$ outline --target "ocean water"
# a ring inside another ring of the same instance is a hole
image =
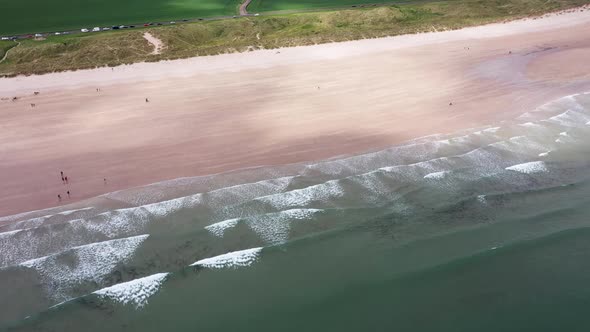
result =
[[[0,218],[0,326],[7,331],[429,331],[589,331],[590,317],[585,313],[590,304],[590,108],[590,94],[579,94],[554,101],[511,120],[447,135],[431,135],[380,151],[310,163],[250,169],[205,177],[185,178],[103,195],[71,210],[49,209]]]

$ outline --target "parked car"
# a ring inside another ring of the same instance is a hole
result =
[[[61,33],[59,32],[55,32],[54,35],[61,35]]]
[[[1,37],[0,39],[3,40],[8,40],[11,38],[7,37]]]
[[[119,29],[119,26],[112,26],[111,29],[115,30]]]
[[[89,30],[85,28],[81,29],[80,31],[84,33],[89,32]]]
[[[176,24],[176,22],[175,21],[171,21],[170,24]]]
[[[161,23],[157,23],[158,26],[161,26],[163,24]]]
[[[43,37],[43,35],[38,33],[37,33],[34,35],[36,38]]]
[[[91,30],[94,32],[97,32],[101,30],[99,27],[95,27]]]
[[[111,29],[108,27],[103,27],[102,29],[103,31],[107,31]]]
[[[129,28],[127,26],[123,25],[119,26],[120,29],[124,29]]]

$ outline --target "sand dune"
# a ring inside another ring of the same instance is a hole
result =
[[[454,31],[322,45],[188,59],[37,76],[0,79],[0,180],[0,216],[67,203],[116,190],[172,178],[220,172],[240,168],[328,158],[344,154],[354,154],[395,144],[413,138],[436,133],[445,133],[511,118],[558,97],[590,89],[586,60],[590,49],[590,10]],[[69,175],[70,185],[61,184],[60,170]],[[59,192],[64,198],[61,203],[56,200]],[[69,188],[72,197],[68,199],[65,193]],[[19,96],[15,103],[8,99]]]

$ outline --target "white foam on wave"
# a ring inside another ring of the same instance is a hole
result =
[[[530,112],[527,112],[523,113],[516,118],[518,120],[527,120],[533,118],[534,118],[533,114],[530,113]]]
[[[532,161],[534,162],[530,162],[514,165],[506,168],[506,170],[515,171],[521,173],[528,174],[532,174],[536,173],[545,172],[548,170],[544,162],[542,161]]]
[[[53,208],[43,209],[31,211],[24,212],[16,214],[0,217],[0,223],[16,221],[29,215],[38,214],[42,212],[49,213],[45,211],[53,211],[59,208]]]
[[[218,207],[241,203],[258,197],[266,196],[283,192],[289,185],[295,176],[284,177],[259,181],[258,182],[241,184],[214,190],[207,193],[207,205],[210,207]]]
[[[75,226],[99,233],[111,238],[123,235],[129,235],[138,233],[143,231],[147,224],[151,222],[153,218],[161,218],[185,208],[192,208],[198,205],[201,201],[201,194],[193,195],[145,205],[137,207],[113,210],[98,215],[94,220],[74,221],[70,222],[71,226]]]
[[[348,176],[352,176],[374,171],[374,165],[382,164],[375,167],[391,167],[396,164],[398,166],[405,165],[401,162],[409,158],[413,160],[430,159],[434,155],[440,152],[441,148],[446,148],[450,145],[458,146],[469,142],[472,138],[472,131],[467,134],[460,136],[434,134],[410,140],[390,148],[374,152],[353,156],[334,159],[306,166],[306,171],[315,171],[333,176],[337,175]],[[301,175],[305,176],[307,172],[303,172]]]
[[[14,223],[15,224],[5,225],[6,229],[14,230],[17,229],[23,229],[32,228],[40,226],[47,220],[53,217],[58,216],[68,216],[75,213],[92,210],[95,207],[86,207],[84,208],[76,209],[59,212],[54,214],[50,214],[38,217],[31,218],[24,220],[19,221]]]
[[[6,266],[23,262],[37,257],[44,256],[61,251],[71,247],[83,245],[99,239],[109,238],[126,237],[144,233],[147,226],[157,218],[164,218],[168,215],[187,208],[194,208],[203,202],[203,194],[192,195],[140,206],[120,209],[104,212],[87,219],[75,219],[66,221],[57,225],[44,225],[42,220],[38,220],[39,224],[22,232],[6,232],[4,236],[0,236],[0,251],[5,252],[5,255],[0,256],[0,266]],[[269,189],[260,189],[264,192],[274,192],[286,186],[289,182],[288,178],[261,181],[257,187]],[[223,202],[223,197],[219,196],[219,202]],[[244,193],[249,192],[244,186]],[[242,197],[242,194],[235,197]]]
[[[87,207],[78,209],[70,210],[69,210],[57,213],[60,215],[62,215],[66,216],[75,213],[75,212],[86,211],[94,209],[94,207]]]
[[[170,273],[160,273],[141,278],[118,284],[92,292],[96,295],[102,298],[107,298],[118,302],[125,305],[130,304],[134,305],[136,309],[144,307],[148,303],[148,299],[159,291],[160,287],[167,278]]]
[[[292,222],[311,218],[317,213],[323,212],[323,209],[291,209],[283,211],[257,215],[240,218],[234,218],[215,223],[205,227],[206,230],[218,237],[222,238],[227,230],[237,226],[239,222],[243,222],[259,236],[269,244],[280,244],[284,243],[288,240]]]
[[[320,209],[292,209],[279,212],[250,217],[246,221],[248,226],[267,243],[273,245],[279,245],[287,242],[292,226],[292,222],[306,220],[312,218],[315,214],[324,211]]]
[[[46,220],[50,219],[49,218],[55,216],[53,215],[47,215],[49,216],[38,217],[24,220],[16,222],[15,223],[6,225],[1,228],[4,230],[10,231],[15,230],[25,230],[42,226]]]
[[[491,133],[495,133],[501,129],[501,127],[492,127],[490,128],[484,129],[483,132]]]
[[[540,157],[544,157],[548,156],[551,151],[547,151],[547,152],[540,153],[538,156]]]
[[[277,209],[283,209],[291,207],[303,207],[317,201],[322,202],[341,197],[344,195],[343,189],[337,180],[332,180],[323,183],[300,189],[293,190],[282,193],[265,196],[256,199],[256,200],[270,204]]]
[[[567,110],[567,111],[549,118],[547,121],[553,123],[566,127],[578,126],[588,121],[590,118],[588,115],[571,110]]]
[[[215,223],[205,227],[206,230],[210,232],[214,235],[218,237],[223,237],[224,234],[226,230],[234,227],[237,226],[238,222],[241,218],[232,218],[234,219],[230,219]]]
[[[523,135],[519,135],[519,136],[510,137],[509,140],[510,141],[518,141],[523,139],[527,139],[527,137]]]
[[[568,132],[561,132],[560,131],[559,136],[555,141],[557,143],[562,143],[567,142],[567,140],[571,138],[571,137]]]
[[[497,149],[503,150],[509,153],[519,155],[526,155],[537,152],[537,154],[542,151],[546,151],[548,149],[547,145],[531,137],[520,135],[522,136],[515,136],[503,141],[492,143],[487,146]],[[502,158],[496,162],[501,162],[503,158]],[[480,166],[488,166],[484,164]]]
[[[106,237],[110,239],[120,237],[126,237],[144,233],[148,224],[156,218],[163,218],[182,209],[194,207],[201,202],[201,193],[142,206],[120,209],[104,212],[87,219],[72,219],[56,225],[42,224],[46,217],[35,221],[35,227],[22,229],[22,232],[7,232],[0,236],[0,250],[7,253],[0,257],[0,266],[6,266],[12,264],[17,264],[40,256],[44,256],[73,247],[83,245]],[[73,212],[90,209],[86,208],[78,210],[65,211],[69,216]],[[31,223],[33,219],[30,219],[26,222]]]
[[[89,220],[81,219],[75,219],[54,225],[50,224],[3,233],[0,237],[0,249],[3,253],[0,257],[0,266],[7,266],[22,263],[40,257],[44,257],[70,248],[74,248],[107,238],[127,237],[141,234],[149,220],[149,215],[145,209],[134,208],[106,212]]]
[[[424,179],[434,179],[436,180],[444,178],[450,172],[448,171],[438,171],[440,172],[436,172],[430,173],[424,176]]]
[[[5,237],[10,237],[8,236],[14,235],[22,231],[23,230],[18,229],[16,230],[8,231],[0,233],[0,239],[1,239]]]
[[[480,203],[485,204],[487,203],[487,200],[486,195],[479,195],[478,194],[477,199]]]
[[[145,228],[150,220],[148,211],[140,207],[132,207],[134,208],[119,209],[103,213],[97,216],[98,218],[91,220],[73,220],[69,222],[69,225],[80,230],[84,229],[91,232],[102,234],[110,238],[125,235],[133,234]]]
[[[258,258],[263,248],[259,246],[258,248],[254,248],[231,252],[224,254],[200,260],[190,265],[191,266],[200,266],[213,269],[244,267],[252,265]]]
[[[147,210],[147,212],[157,217],[164,217],[170,214],[178,211],[185,208],[192,208],[199,204],[201,201],[202,194],[197,194],[173,199],[155,203],[144,205],[141,207]]]
[[[88,282],[100,283],[104,277],[113,271],[117,264],[127,262],[138,248],[149,236],[148,234],[138,236],[99,242],[71,248],[63,252],[30,260],[19,264],[19,266],[36,270],[40,275],[42,283],[50,298],[56,301],[64,301],[71,298],[72,288],[81,283]]]

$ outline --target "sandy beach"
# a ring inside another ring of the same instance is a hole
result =
[[[0,216],[65,204],[113,191],[179,177],[209,174],[249,167],[325,159],[341,155],[352,155],[393,145],[414,138],[437,133],[446,133],[509,119],[562,96],[590,90],[590,10],[578,10],[538,18],[452,31],[207,57],[35,76],[0,79]],[[60,170],[69,177],[69,185],[61,183]]]

